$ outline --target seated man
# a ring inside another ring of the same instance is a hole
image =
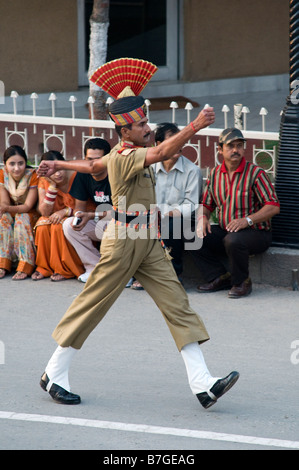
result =
[[[76,200],[74,213],[79,221],[75,226],[74,222],[75,218],[73,217],[66,219],[63,225],[64,234],[68,241],[72,244],[80,258],[85,269],[85,273],[81,274],[78,278],[78,280],[85,283],[93,269],[100,259],[100,253],[94,242],[101,240],[108,221],[109,221],[105,210],[102,214],[100,205],[111,205],[111,191],[106,168],[98,173],[91,174],[77,173],[71,188],[70,193]],[[101,158],[110,152],[110,145],[106,140],[99,138],[92,138],[87,141],[84,147],[84,159],[90,161]],[[91,200],[93,209],[90,211],[90,202]]]
[[[202,191],[203,180],[201,172],[198,166],[182,155],[181,151],[167,160],[156,163],[153,167],[156,179],[156,190],[157,204],[161,212],[161,216],[162,220],[161,229],[162,238],[166,246],[169,248],[173,266],[180,281],[183,270],[183,263],[182,258],[185,242],[190,240],[191,233],[194,232],[195,211],[198,205]],[[178,125],[171,123],[162,123],[155,129],[155,141],[157,145],[179,132]]]
[[[240,130],[235,128],[229,128],[220,133],[218,151],[224,162],[212,169],[208,178],[202,201],[203,205],[203,212],[199,211],[197,233],[203,240],[202,248],[196,253],[196,259],[200,270],[208,282],[198,287],[198,291],[202,293],[212,292],[231,288],[228,294],[229,298],[239,298],[250,294],[252,290],[252,284],[249,275],[249,255],[261,253],[267,250],[271,243],[272,239],[270,219],[280,211],[280,205],[273,186],[264,170],[245,160],[244,136]],[[209,221],[211,214],[216,207],[220,225],[211,225]],[[223,261],[223,255],[228,258],[230,272],[228,272]]]

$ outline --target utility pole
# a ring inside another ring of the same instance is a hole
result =
[[[290,46],[289,50],[290,58],[290,79],[290,93],[288,97],[281,117],[277,169],[275,181],[275,187],[281,206],[280,214],[274,217],[272,222],[273,228],[273,245],[291,248],[299,248],[299,0],[290,0]]]

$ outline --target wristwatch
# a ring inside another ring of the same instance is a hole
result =
[[[250,217],[246,217],[247,223],[248,221],[248,226],[252,226],[253,224],[253,222],[251,218]]]
[[[97,212],[94,217],[94,221],[95,223],[99,222],[100,218],[100,217]]]

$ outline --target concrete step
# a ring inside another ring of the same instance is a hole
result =
[[[286,248],[270,247],[267,251],[262,254],[250,256],[249,267],[250,276],[253,283],[265,284],[277,287],[283,287],[293,289],[293,284],[299,277],[299,250]],[[199,284],[205,281],[194,261],[193,255],[189,252],[185,252],[184,257],[184,267],[183,278],[190,284]]]

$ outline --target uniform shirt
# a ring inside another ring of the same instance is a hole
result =
[[[108,172],[112,195],[112,201],[114,206],[118,209],[129,211],[135,211],[139,209],[130,207],[134,204],[141,205],[140,209],[147,210],[151,210],[150,206],[156,202],[154,183],[154,176],[152,168],[144,168],[144,162],[148,148],[124,148],[122,144],[117,144],[110,153],[102,157],[102,161],[106,165]]]
[[[109,181],[108,176],[102,180],[97,181],[89,174],[77,173],[71,188],[70,193],[74,198],[83,201],[87,201],[92,200],[96,206],[103,204],[111,204],[111,190]]]
[[[224,163],[213,168],[207,180],[207,184],[203,196],[203,204],[211,213],[217,206],[218,212],[219,224],[221,228],[226,229],[226,227],[231,220],[245,217],[260,210],[263,206],[268,204],[278,206],[280,205],[273,186],[264,170],[257,166],[249,162],[243,157],[239,166],[232,176],[232,180],[230,181],[229,175]],[[255,224],[254,228],[268,230],[272,229],[270,221]]]
[[[199,202],[202,191],[203,178],[199,167],[183,156],[180,156],[169,172],[166,171],[161,161],[153,165],[153,167],[156,179],[156,191],[157,203],[161,211],[162,216],[171,210],[178,209],[181,213],[183,217],[190,217],[191,213],[195,211]]]

